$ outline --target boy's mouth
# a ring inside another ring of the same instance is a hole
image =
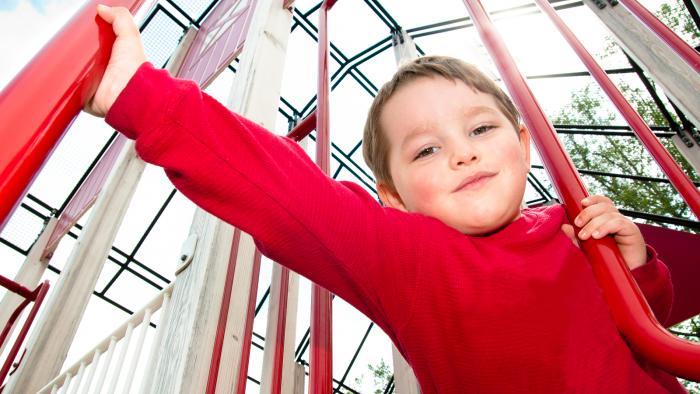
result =
[[[464,179],[457,187],[453,192],[472,189],[476,188],[485,183],[497,174],[497,172],[485,171],[480,171]]]

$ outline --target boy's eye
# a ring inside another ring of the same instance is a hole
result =
[[[474,135],[479,135],[485,133],[494,128],[496,127],[492,125],[482,125],[473,130],[471,134]]]
[[[417,155],[415,156],[414,160],[420,159],[420,158],[428,156],[434,153],[438,150],[438,148],[434,146],[430,146],[423,149],[419,151]]]

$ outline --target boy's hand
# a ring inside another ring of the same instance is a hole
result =
[[[97,14],[106,22],[111,24],[116,37],[112,50],[110,59],[103,77],[94,96],[85,104],[84,111],[103,118],[107,113],[116,99],[140,66],[146,59],[139,31],[128,9],[121,7],[110,7],[102,5],[97,5]]]
[[[595,195],[581,200],[584,208],[575,219],[575,224],[581,229],[577,238],[584,241],[590,238],[599,239],[608,235],[613,235],[621,254],[630,270],[645,264],[647,259],[646,246],[642,235],[638,227],[630,220],[618,212],[612,201],[605,196]],[[565,234],[575,241],[573,226],[566,224],[561,227]]]

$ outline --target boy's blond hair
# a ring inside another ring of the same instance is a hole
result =
[[[388,142],[380,121],[382,111],[387,102],[399,88],[409,82],[422,77],[441,77],[453,81],[461,81],[473,89],[486,94],[490,94],[494,97],[499,108],[517,130],[519,129],[519,113],[509,97],[498,86],[495,82],[476,67],[458,59],[444,56],[426,56],[417,59],[400,67],[390,81],[383,85],[374,100],[369,110],[364,130],[363,141],[363,155],[366,162],[375,175],[377,184],[382,183],[394,189],[388,162]]]

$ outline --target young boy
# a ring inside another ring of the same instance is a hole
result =
[[[590,196],[575,223],[583,230],[574,235],[561,206],[520,210],[529,166],[529,135],[510,99],[481,72],[455,59],[428,56],[403,67],[381,90],[371,108],[364,136],[365,159],[376,174],[382,207],[360,187],[350,182],[337,182],[322,174],[295,142],[272,134],[221,106],[190,82],[177,80],[146,63],[136,27],[126,9],[98,7],[99,15],[113,25],[117,38],[105,76],[87,110],[106,119],[109,124],[136,141],[136,149],[144,160],[162,166],[176,187],[203,208],[253,235],[262,252],[342,297],[382,327],[414,369],[423,393],[494,392],[621,392],[632,393],[685,392],[674,379],[636,358],[619,334],[586,260],[574,241],[613,235],[625,260],[662,322],[672,305],[669,272],[645,243],[636,225],[617,212],[609,198]]]

